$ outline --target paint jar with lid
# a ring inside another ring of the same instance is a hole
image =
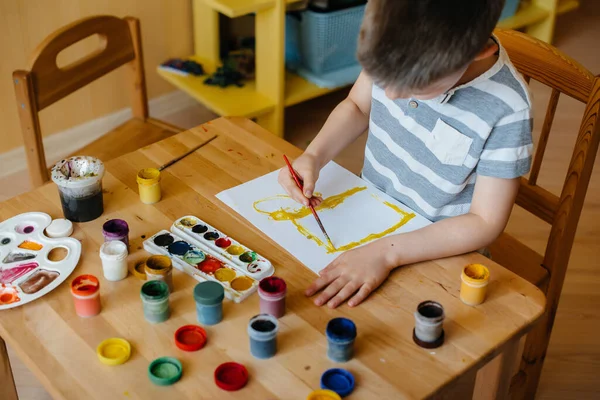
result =
[[[103,224],[103,228],[102,231],[105,242],[117,240],[122,241],[129,248],[129,227],[126,221],[119,219],[111,219]]]
[[[285,301],[287,289],[286,282],[282,279],[274,276],[265,278],[260,281],[258,291],[260,299],[260,313],[272,315],[277,318],[281,318],[285,313]]]
[[[146,278],[148,280],[160,280],[165,282],[168,286],[171,293],[173,293],[174,290],[172,272],[173,271],[172,260],[168,256],[160,255],[156,255],[150,257],[146,260],[144,270],[145,268]]]
[[[71,292],[74,300],[75,310],[78,316],[83,317],[91,317],[99,314],[101,310],[100,290],[100,284],[98,279],[92,275],[87,274],[76,277],[71,283]]]
[[[194,296],[196,304],[197,318],[199,322],[205,325],[214,325],[220,323],[223,317],[222,303],[224,298],[224,289],[218,282],[206,281],[197,284],[194,289]]]
[[[97,158],[85,156],[76,156],[64,159],[55,164],[51,172],[51,177],[53,181],[58,187],[63,211],[65,218],[74,222],[85,222],[93,220],[99,217],[103,212],[103,203],[102,180],[105,169],[103,163]]]
[[[113,281],[118,281],[124,279],[128,275],[127,258],[128,254],[127,247],[122,241],[110,241],[103,244],[100,249],[100,257],[102,261],[103,272],[106,280]]]
[[[341,363],[349,361],[354,356],[354,343],[357,333],[356,325],[350,319],[342,318],[334,318],[327,323],[326,334],[328,341],[328,350],[327,354],[330,360]]]
[[[462,284],[461,282],[460,298],[466,305],[474,306],[482,304],[485,299],[490,276],[488,268],[481,264],[472,264],[465,266],[461,274]]]
[[[250,351],[253,356],[259,359],[267,359],[272,357],[276,354],[277,346],[278,321],[274,316],[267,314],[259,314],[250,319],[248,327],[248,332],[250,340]]]
[[[155,281],[149,281],[142,285],[141,292],[141,299],[142,299],[144,315],[146,320],[151,323],[158,323],[166,321],[170,317],[169,292],[168,285],[163,281],[153,280]]]
[[[160,174],[161,175],[159,170],[155,168],[147,168],[139,171],[137,177],[138,189],[141,202],[145,204],[154,204],[161,200]]]
[[[445,316],[444,309],[440,303],[433,301],[424,301],[418,305],[417,309],[414,314],[415,320],[415,327],[413,335],[414,341],[421,347],[430,349],[431,348],[436,348],[442,345],[444,341],[444,336],[443,323]]]

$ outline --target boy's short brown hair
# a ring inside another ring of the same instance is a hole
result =
[[[369,0],[359,40],[358,58],[366,73],[380,86],[391,86],[395,88],[422,89],[436,81],[460,70],[469,64],[485,46],[500,16],[505,0]]]

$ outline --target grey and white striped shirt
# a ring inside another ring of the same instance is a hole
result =
[[[504,49],[500,45],[499,58],[492,68],[472,81],[457,87],[436,99],[428,100],[403,99],[389,100],[381,87],[373,85],[369,132],[362,176],[385,192],[433,221],[469,213],[476,180],[479,175],[510,179],[526,174],[531,167],[532,141],[531,97],[527,85],[511,63]]]

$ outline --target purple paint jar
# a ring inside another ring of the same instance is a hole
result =
[[[104,237],[105,242],[113,241],[118,240],[123,242],[129,248],[129,228],[127,222],[121,219],[113,219],[104,223],[102,232]]]
[[[269,314],[277,318],[281,318],[285,313],[285,299],[287,290],[287,286],[284,279],[273,276],[265,278],[260,281],[258,291],[260,299],[260,312],[264,314]]]

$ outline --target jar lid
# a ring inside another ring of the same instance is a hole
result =
[[[348,371],[344,369],[338,368],[333,368],[325,371],[321,377],[321,388],[329,390],[336,392],[339,396],[344,397],[350,394],[354,390],[355,384],[355,380],[353,375]]]
[[[341,398],[336,392],[329,390],[319,390],[312,392],[307,398],[307,400],[341,400]]]
[[[349,340],[354,340],[357,334],[356,326],[355,326],[354,322],[349,319],[345,318],[334,318],[329,321],[327,325],[326,331],[327,337],[335,340],[342,341]]]
[[[195,351],[199,350],[205,346],[206,340],[206,332],[202,327],[194,325],[186,325],[179,328],[175,333],[175,340],[176,346],[182,350],[187,351]]]
[[[155,168],[146,168],[139,171],[136,179],[138,184],[147,185],[152,185],[158,183],[160,180],[160,176],[161,174],[159,170]]]
[[[103,364],[113,366],[119,365],[125,363],[129,359],[131,352],[131,345],[127,340],[119,338],[111,338],[105,340],[98,345],[97,350],[97,355],[99,359]]]
[[[81,275],[77,277],[72,281],[71,286],[71,290],[73,294],[81,296],[90,296],[94,294],[99,290],[100,284],[98,278],[89,274]]]
[[[136,262],[132,270],[132,274],[137,278],[145,281],[147,278],[145,271],[145,266],[146,260],[141,260],[137,262]]]
[[[62,160],[56,163],[52,169],[51,173],[51,177],[54,182],[61,187],[76,188],[85,187],[102,179],[105,170],[102,161],[96,158],[88,156],[74,156]]]
[[[169,296],[169,289],[168,284],[161,280],[152,280],[143,284],[141,288],[141,298],[149,300],[156,300],[163,299]]]
[[[248,378],[248,371],[243,365],[233,362],[229,362],[219,365],[214,373],[215,383],[220,388],[227,391],[235,391],[241,389],[247,384]]]
[[[128,235],[129,231],[129,227],[126,221],[121,219],[111,219],[103,224],[103,233],[109,236],[122,237]]]
[[[165,275],[172,270],[172,260],[168,256],[162,255],[155,255],[148,258],[145,263],[145,271],[151,274]]]
[[[73,224],[70,220],[66,219],[54,219],[51,223],[46,229],[46,235],[51,238],[61,238],[70,236],[73,232]]]
[[[148,375],[150,379],[154,384],[162,386],[172,385],[173,384],[180,380],[183,370],[181,362],[175,358],[167,357],[162,357],[152,361],[148,368]]]
[[[128,253],[127,245],[119,240],[114,240],[103,243],[99,252],[101,259],[117,261],[127,257]]]
[[[205,281],[197,284],[194,289],[194,297],[197,302],[204,305],[212,305],[220,303],[224,298],[224,289],[222,285],[216,282],[210,281]]]

